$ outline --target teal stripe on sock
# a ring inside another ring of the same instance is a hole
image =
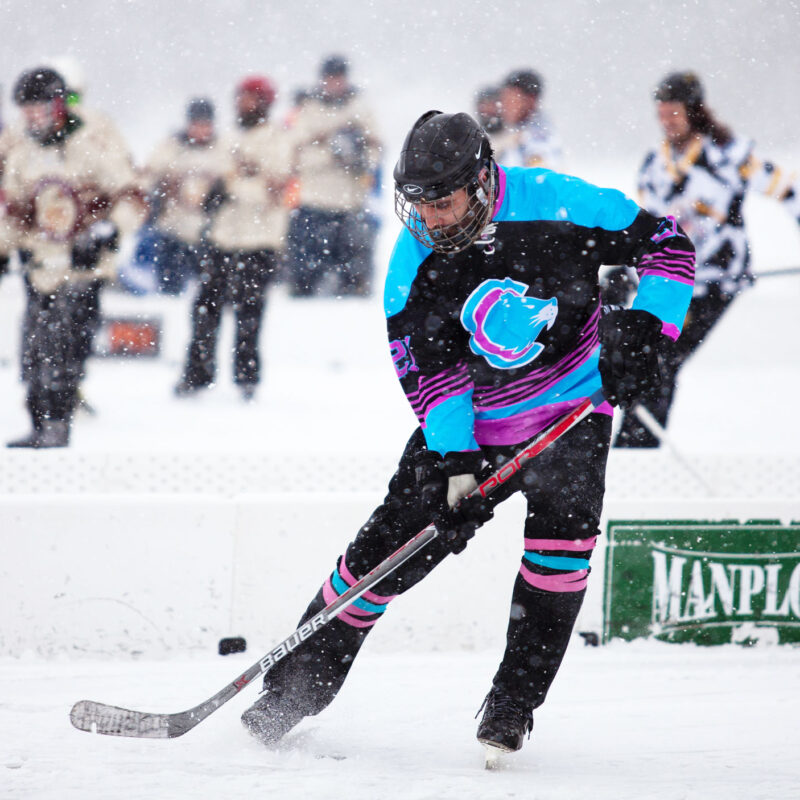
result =
[[[542,555],[531,551],[525,551],[524,558],[534,564],[553,569],[574,571],[582,569],[588,569],[590,560],[581,558],[553,556]]]
[[[362,597],[354,601],[353,605],[363,610],[373,613],[383,613],[386,609],[386,604],[379,605],[369,602]],[[334,570],[331,577],[332,584],[337,593],[341,596],[346,591],[350,588],[338,573],[338,570]]]

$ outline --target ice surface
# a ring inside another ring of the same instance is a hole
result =
[[[253,655],[159,662],[0,661],[0,796],[11,798],[113,798],[117,800],[270,797],[303,800],[340,796],[360,800],[417,800],[526,798],[560,800],[585,796],[603,800],[676,800],[772,800],[797,796],[796,722],[800,711],[800,660],[790,648],[704,648],[653,643],[617,644],[602,648],[585,647],[574,641],[546,704],[536,713],[533,736],[520,753],[505,759],[505,769],[488,773],[483,768],[483,749],[474,739],[476,712],[496,666],[496,654],[375,654],[366,648],[338,699],[318,717],[304,721],[278,750],[265,750],[245,733],[237,717],[256,695],[245,691],[181,739],[153,741],[107,738],[71,730],[67,713],[74,700],[87,697],[153,711],[179,711],[211,695],[254,659]]]

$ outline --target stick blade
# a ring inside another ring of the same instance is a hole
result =
[[[170,715],[145,713],[121,708],[91,701],[84,700],[75,703],[70,713],[70,720],[73,726],[79,730],[106,735],[139,738],[171,738],[184,732],[170,731]]]

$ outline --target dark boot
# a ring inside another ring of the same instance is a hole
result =
[[[246,383],[239,386],[242,398],[245,403],[251,403],[255,401],[256,395],[256,384],[250,383]]]
[[[34,428],[27,436],[8,442],[6,446],[9,448],[33,448],[38,447],[38,443],[40,435],[40,431]]]
[[[42,420],[40,428],[36,428],[26,437],[7,443],[8,448],[33,448],[37,449],[67,447],[69,443],[69,422],[61,420]]]
[[[332,702],[341,687],[370,628],[359,629],[335,619],[304,642],[265,674],[263,695],[241,716],[242,722],[251,734],[267,745],[274,744],[300,722],[304,717],[318,714]],[[326,605],[321,589],[309,606],[299,624],[313,617]]]
[[[40,433],[38,445],[39,448],[48,448],[67,447],[69,443],[70,428],[69,423],[65,420],[44,420],[42,424],[42,429]]]
[[[520,750],[527,732],[529,739],[533,724],[532,710],[497,688],[493,688],[486,697],[480,710],[485,709],[477,733],[477,738],[480,743],[507,752],[514,752]]]
[[[174,394],[178,397],[190,397],[198,394],[204,390],[209,388],[213,384],[205,383],[193,383],[184,378],[174,387]]]

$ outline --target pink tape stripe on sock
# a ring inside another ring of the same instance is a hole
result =
[[[361,628],[373,627],[378,618],[368,621],[359,619],[350,612],[363,613],[367,613],[351,605],[337,614],[338,619],[354,627]],[[327,579],[322,588],[324,601],[328,604],[333,602],[339,597],[332,585],[330,579]]]
[[[588,569],[580,570],[563,574],[547,575],[541,575],[533,572],[522,564],[519,570],[526,582],[538,589],[554,592],[573,592],[582,590],[586,587],[588,579]]]
[[[380,605],[386,604],[395,598],[398,595],[382,596],[371,591],[367,591],[361,596],[370,602]],[[350,572],[346,564],[346,552],[340,563],[339,572],[344,581],[350,586],[352,586],[357,583],[357,579]]]
[[[587,539],[566,540],[556,539],[533,539],[525,538],[524,542],[525,546],[525,550],[543,550],[566,551],[576,551],[581,552],[594,549],[598,536],[594,536]]]

